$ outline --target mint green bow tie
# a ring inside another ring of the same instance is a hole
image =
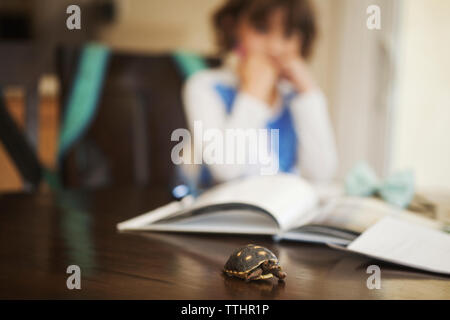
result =
[[[349,172],[345,180],[346,194],[353,196],[357,196],[368,197],[376,194],[380,195],[383,200],[391,204],[405,209],[412,201],[414,194],[414,177],[413,172],[409,170],[396,173],[392,175],[383,181],[380,182],[372,168],[367,163],[359,163]]]

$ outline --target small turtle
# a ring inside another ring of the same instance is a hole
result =
[[[229,258],[224,267],[225,274],[243,279],[247,281],[254,280],[269,279],[275,276],[281,280],[285,278],[287,274],[283,272],[276,256],[271,251],[266,248],[252,244],[247,245],[247,246],[237,249]]]

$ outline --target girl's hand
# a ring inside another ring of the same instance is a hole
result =
[[[282,76],[288,79],[295,87],[299,93],[304,93],[312,91],[316,86],[316,85],[307,65],[303,59],[299,56],[285,58],[278,62],[282,71]]]
[[[306,63],[302,57],[300,52],[301,44],[301,37],[297,35],[293,35],[290,39],[287,40],[286,46],[286,50],[282,56],[277,57],[276,61],[281,71],[281,76],[287,78],[296,88],[298,92],[303,93],[311,91],[316,87],[315,83],[313,78]]]
[[[270,58],[261,54],[253,54],[244,56],[239,67],[239,71],[241,82],[241,90],[271,105],[274,99],[274,95],[276,94],[276,83],[279,77],[279,70]]]

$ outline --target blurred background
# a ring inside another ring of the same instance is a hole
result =
[[[94,187],[114,185],[165,183],[174,179],[167,166],[170,156],[170,132],[176,127],[184,127],[179,95],[184,78],[177,68],[173,54],[181,50],[203,55],[211,66],[219,64],[211,23],[211,15],[224,0],[92,0],[76,1],[54,0],[1,0],[0,5],[0,80],[5,108],[25,140],[25,147],[13,156],[10,151],[22,142],[20,137],[9,144],[2,139],[0,145],[0,192],[7,192],[43,188],[37,173],[33,173],[33,153],[39,165],[62,172],[62,183],[68,187]],[[450,188],[450,43],[447,38],[450,27],[450,2],[446,0],[314,0],[321,31],[311,65],[319,84],[326,94],[336,135],[340,160],[339,178],[343,178],[356,162],[364,160],[370,163],[381,177],[400,169],[414,169],[418,189],[447,196]],[[65,154],[59,154],[61,131],[68,130],[64,118],[82,46],[92,40],[112,49],[99,104],[87,126]],[[67,30],[66,25],[66,7],[75,3],[81,7],[81,30]],[[369,30],[366,25],[368,6],[374,4],[381,8],[381,30]],[[17,161],[20,155],[31,162]]]

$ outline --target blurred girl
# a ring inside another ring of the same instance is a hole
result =
[[[201,121],[204,130],[212,129],[224,131],[228,129],[279,129],[279,150],[277,155],[279,162],[279,171],[297,173],[306,178],[316,181],[326,181],[332,179],[337,167],[337,160],[335,144],[324,95],[317,86],[305,62],[310,55],[316,34],[316,22],[309,0],[227,0],[214,16],[214,24],[220,48],[227,57],[223,67],[199,72],[190,78],[186,83],[183,94],[185,111],[190,129],[193,133],[195,121]],[[211,163],[202,167],[202,181],[209,178],[216,183],[252,174],[259,174],[258,165],[250,164],[227,164]],[[202,151],[194,141],[194,152],[204,157]],[[231,152],[224,143],[224,154]]]

